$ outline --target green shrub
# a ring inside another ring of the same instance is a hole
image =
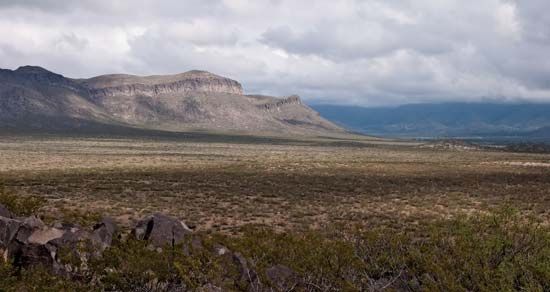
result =
[[[76,224],[81,226],[88,227],[92,226],[99,222],[102,218],[101,214],[94,212],[88,212],[84,213],[78,210],[76,210],[61,208],[58,212],[58,216],[60,215],[62,221],[66,223]]]
[[[0,186],[0,204],[2,204],[9,210],[13,213],[19,216],[29,216],[36,213],[44,204],[45,200],[42,198],[34,196],[18,195],[9,193],[7,190]]]
[[[355,271],[359,270],[361,263],[355,256],[354,245],[350,242],[339,240],[332,240],[325,237],[320,232],[294,233],[277,233],[268,229],[261,229],[249,228],[244,230],[242,235],[237,238],[227,238],[225,244],[233,250],[241,251],[246,257],[251,259],[261,276],[265,269],[277,264],[286,265],[301,275],[311,287],[316,287],[326,290],[346,290],[353,286],[352,281],[357,276]]]
[[[514,290],[545,291],[550,290],[550,236],[548,228],[541,226],[532,219],[522,217],[513,209],[503,209],[494,214],[439,222],[428,228],[427,236],[423,238],[413,235],[391,235],[381,232],[373,232],[361,235],[359,239],[360,255],[367,269],[366,274],[373,278],[386,277],[394,277],[404,273],[410,276],[415,276],[425,289],[431,290],[464,291],[510,291]]]
[[[12,292],[31,291],[49,291],[53,292],[60,291],[91,291],[98,290],[85,283],[70,280],[64,277],[54,275],[42,267],[37,267],[24,270],[20,270],[13,267],[10,264],[2,262],[0,258],[0,291]]]
[[[11,286],[23,291],[31,291],[49,282],[48,287],[55,287],[62,291],[70,288],[79,289],[91,284],[99,290],[166,290],[170,288],[194,289],[210,283],[231,291],[248,289],[240,282],[238,271],[231,257],[217,256],[211,251],[214,243],[221,243],[234,252],[240,252],[248,259],[249,267],[256,271],[264,284],[269,284],[265,274],[266,269],[277,264],[283,264],[295,271],[305,284],[303,289],[330,291],[364,291],[374,288],[400,288],[415,291],[550,291],[550,229],[532,219],[523,217],[513,209],[504,209],[493,214],[472,216],[437,222],[425,227],[422,232],[408,233],[385,229],[359,230],[344,234],[337,234],[317,231],[292,233],[279,233],[266,228],[250,227],[243,229],[239,236],[227,236],[219,234],[201,235],[204,248],[194,249],[189,241],[173,249],[168,247],[160,251],[151,248],[144,242],[131,239],[126,241],[116,240],[111,248],[107,249],[102,257],[93,259],[88,263],[89,270],[77,275],[78,282],[72,282],[40,270],[24,271],[20,274],[8,265],[0,267],[0,292]]]

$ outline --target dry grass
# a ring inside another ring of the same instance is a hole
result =
[[[221,231],[231,233],[241,226],[251,224],[268,225],[280,230],[301,230],[335,225],[344,226],[363,225],[368,227],[381,226],[410,230],[430,220],[486,211],[507,204],[517,207],[525,214],[533,214],[547,223],[550,218],[550,180],[549,155],[522,154],[478,151],[448,151],[418,148],[415,144],[356,139],[352,141],[323,139],[256,141],[208,141],[177,139],[125,138],[93,138],[12,136],[0,139],[0,178],[10,191],[22,195],[38,195],[48,200],[41,213],[53,220],[73,211],[108,214],[127,224],[151,212],[165,212],[179,217],[203,230]]]

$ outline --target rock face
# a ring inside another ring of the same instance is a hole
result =
[[[129,75],[105,75],[87,79],[71,79],[39,67],[25,66],[15,70],[0,70],[0,128],[17,129],[85,129],[93,127],[106,128],[115,126],[161,130],[182,131],[199,129],[203,130],[298,134],[345,133],[343,129],[320,117],[318,113],[302,103],[298,96],[291,96],[284,98],[256,95],[245,95],[242,87],[239,82],[204,71],[191,71],[174,75],[137,76]]]

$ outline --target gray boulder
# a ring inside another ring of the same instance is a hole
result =
[[[135,238],[148,241],[153,246],[159,248],[167,246],[175,247],[175,245],[183,242],[184,238],[192,232],[184,223],[175,218],[160,214],[157,213],[138,222],[136,227],[131,231]]]
[[[100,245],[101,249],[103,250],[106,248],[111,246],[114,237],[117,231],[117,227],[115,222],[112,218],[104,217],[102,221],[97,224],[93,227],[92,237],[94,242]]]
[[[19,229],[22,224],[22,222],[18,220],[8,218],[4,217],[0,217],[0,246],[5,246],[15,238]]]

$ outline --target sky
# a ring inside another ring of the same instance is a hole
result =
[[[69,77],[83,78],[112,73],[125,73],[142,75],[179,73],[194,69],[205,70],[240,81],[246,92],[285,96],[298,93],[306,102],[369,106],[390,105],[427,102],[465,101],[516,102],[550,102],[550,0],[230,0],[0,0],[0,68],[13,69],[23,65],[37,65]]]

